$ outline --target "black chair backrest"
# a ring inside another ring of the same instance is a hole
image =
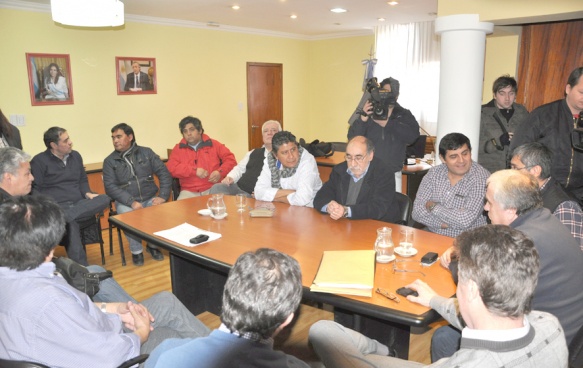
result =
[[[569,346],[569,368],[583,368],[583,325],[578,331]]]
[[[413,205],[411,199],[406,195],[396,191],[395,196],[396,201],[399,206],[400,213],[401,215],[399,223],[403,225],[410,225],[411,220],[412,208]]]
[[[38,363],[29,362],[25,361],[15,361],[0,359],[0,368],[49,368],[48,366]]]
[[[347,142],[328,142],[332,144],[332,147],[335,152],[346,152]]]

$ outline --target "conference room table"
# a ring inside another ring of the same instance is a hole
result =
[[[334,315],[337,322],[394,347],[402,358],[408,358],[410,330],[412,326],[424,327],[440,318],[435,311],[400,297],[399,303],[373,292],[371,297],[353,296],[311,292],[310,287],[316,275],[324,251],[374,249],[378,228],[386,226],[391,228],[394,245],[399,245],[399,230],[407,227],[374,220],[357,220],[345,219],[335,220],[313,208],[293,206],[280,203],[262,202],[249,198],[245,212],[238,212],[233,197],[225,195],[224,199],[228,216],[220,220],[197,213],[202,209],[206,209],[209,196],[205,196],[166,203],[114,216],[108,220],[121,229],[169,251],[173,293],[196,315],[205,311],[220,315],[222,291],[230,268],[242,253],[264,247],[272,248],[294,257],[302,267],[303,299],[318,303],[325,303],[334,307]],[[374,286],[393,292],[417,279],[427,282],[440,296],[452,296],[455,292],[455,286],[450,273],[437,262],[427,267],[421,267],[420,259],[427,252],[435,252],[439,254],[452,245],[454,239],[414,228],[414,246],[419,252],[408,259],[396,255],[398,268],[416,272],[394,272],[392,262],[386,264],[376,263]],[[153,234],[157,232],[173,228],[186,222],[202,230],[222,234],[219,239],[191,247],[186,246]],[[249,210],[258,207],[268,207],[274,209],[274,217],[260,218],[250,216]]]

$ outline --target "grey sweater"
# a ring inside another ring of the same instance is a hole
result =
[[[434,363],[429,367],[457,367],[490,368],[502,367],[507,368],[527,367],[531,368],[536,367],[544,368],[553,367],[567,367],[568,357],[568,352],[563,330],[557,319],[549,313],[537,311],[532,311],[527,317],[531,327],[526,336],[515,340],[501,342],[486,340],[469,339],[462,337],[460,349],[451,357],[442,359]],[[437,296],[432,298],[430,303],[432,307],[454,326],[461,329],[462,325],[457,306],[457,299],[449,299]]]

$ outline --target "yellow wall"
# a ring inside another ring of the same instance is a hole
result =
[[[580,17],[583,11],[582,0],[506,0],[438,0],[438,16],[444,16],[454,14],[480,14],[480,21],[499,21],[498,24],[513,24],[501,21],[510,19],[517,20],[530,18],[533,21],[543,21],[540,17],[546,18],[546,21],[555,20],[575,19]]]
[[[283,63],[284,127],[301,138],[326,140],[340,139],[346,136],[346,124],[332,122],[345,122],[360,98],[360,86],[363,70],[360,60],[366,58],[375,36],[314,41],[191,28],[127,22],[121,30],[67,28],[54,23],[49,14],[16,10],[0,9],[1,26],[0,39],[0,53],[3,57],[0,78],[4,87],[0,89],[0,106],[6,115],[24,114],[27,126],[20,128],[25,151],[34,155],[44,149],[42,134],[49,126],[58,125],[67,128],[77,150],[81,152],[86,162],[100,162],[113,150],[110,138],[110,128],[120,122],[126,122],[134,127],[138,144],[151,147],[162,157],[166,157],[166,148],[171,148],[180,138],[178,123],[183,116],[192,115],[201,118],[206,133],[227,145],[240,160],[247,149],[247,117],[246,62]],[[74,97],[74,105],[44,106],[31,106],[25,57],[25,52],[40,53],[58,53],[70,55]],[[116,91],[115,56],[156,57],[158,93],[154,95],[118,96]]]
[[[483,98],[483,104],[488,102],[493,98],[492,89],[492,85],[495,79],[502,75],[507,74],[516,78],[517,72],[519,51],[520,47],[520,36],[515,34],[514,35],[492,36],[487,36],[486,43],[485,68],[484,73]]]
[[[361,63],[362,59],[367,59],[371,48],[375,44],[374,35],[366,36],[319,41],[313,41],[309,43],[310,73],[309,91],[310,141],[316,139],[341,142],[347,140],[348,120],[353,113],[363,93],[362,88],[364,73],[364,67]]]

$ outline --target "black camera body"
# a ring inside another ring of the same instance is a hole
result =
[[[396,94],[380,88],[376,78],[372,78],[368,80],[366,88],[369,93],[370,93],[371,97],[369,100],[372,104],[373,110],[372,118],[376,120],[387,120],[388,116],[389,108],[391,105],[394,106],[396,102]]]

